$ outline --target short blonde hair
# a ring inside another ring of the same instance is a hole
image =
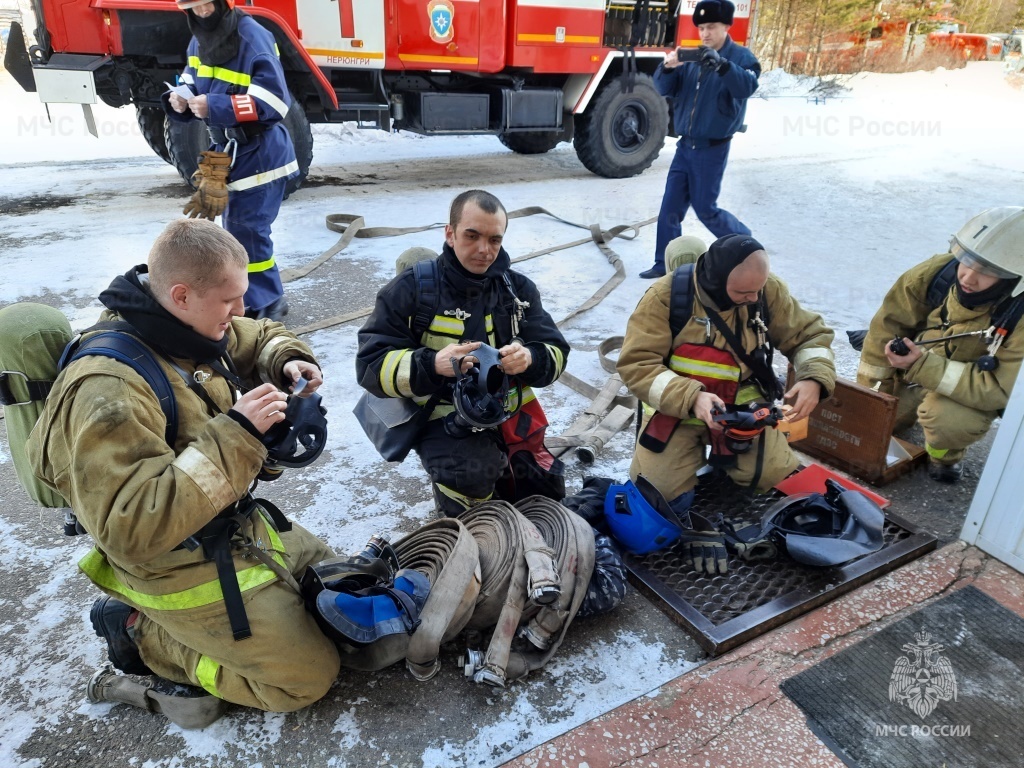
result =
[[[246,269],[249,262],[245,249],[234,236],[213,222],[202,219],[181,218],[171,222],[157,238],[152,247],[148,257],[149,279],[154,294],[159,297],[176,284],[186,284],[201,294],[220,283],[225,269],[232,266]]]

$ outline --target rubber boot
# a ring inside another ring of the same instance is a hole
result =
[[[199,729],[207,727],[221,717],[226,711],[227,703],[223,700],[207,694],[194,697],[166,694],[155,691],[153,682],[143,682],[131,677],[120,675],[108,666],[97,670],[87,685],[87,699],[93,703],[107,702],[128,704],[152,712],[161,714],[184,729]]]

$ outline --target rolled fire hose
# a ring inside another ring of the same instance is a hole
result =
[[[533,606],[549,605],[559,599],[561,592],[554,552],[534,525],[513,506],[501,500],[478,504],[460,517],[477,540],[480,552],[482,580],[481,598],[468,626],[479,629],[496,626],[482,663],[473,676],[476,681],[503,687],[511,642],[529,604]]]
[[[424,681],[433,677],[440,668],[439,647],[462,631],[472,614],[480,590],[481,574],[477,543],[464,524],[456,518],[445,518],[431,522],[396,542],[393,546],[401,567],[417,569],[431,580],[431,590],[422,610],[420,625],[411,636],[406,654],[406,667],[417,680]]]

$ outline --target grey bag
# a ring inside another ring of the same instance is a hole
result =
[[[384,459],[393,462],[402,462],[416,443],[420,432],[441,396],[435,394],[422,408],[410,399],[402,397],[392,397],[380,398],[365,390],[352,410],[364,432]]]

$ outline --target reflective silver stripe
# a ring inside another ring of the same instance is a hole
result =
[[[205,493],[214,509],[221,510],[237,500],[237,495],[230,482],[220,469],[212,461],[196,448],[189,446],[172,462],[172,466],[187,476]]]
[[[262,172],[230,183],[226,186],[229,191],[242,191],[272,182],[277,179],[286,177],[299,170],[298,162],[294,160],[286,165],[270,171]]]
[[[967,363],[956,361],[947,361],[945,370],[941,380],[935,391],[940,395],[948,396],[954,391],[962,376],[968,367]]]
[[[656,410],[660,410],[660,402],[667,385],[672,381],[679,377],[677,374],[671,371],[664,371],[656,377],[650,388],[646,402]]]
[[[827,359],[834,364],[834,352],[829,348],[814,347],[816,348],[803,349],[799,351],[794,355],[793,362],[794,368],[798,369],[807,362],[814,359],[821,358]]]
[[[861,361],[858,367],[858,375],[870,380],[877,381],[891,378],[895,369],[891,367],[884,367],[872,365],[865,362]]]
[[[287,115],[288,107],[286,103],[276,95],[265,88],[254,84],[250,84],[247,89],[247,95],[260,100],[276,112],[283,118]]]
[[[271,361],[277,347],[289,341],[287,337],[283,336],[279,336],[272,339],[264,346],[259,355],[257,362],[257,367],[260,372],[261,381],[277,385],[280,383],[272,377],[270,373],[271,367]]]

